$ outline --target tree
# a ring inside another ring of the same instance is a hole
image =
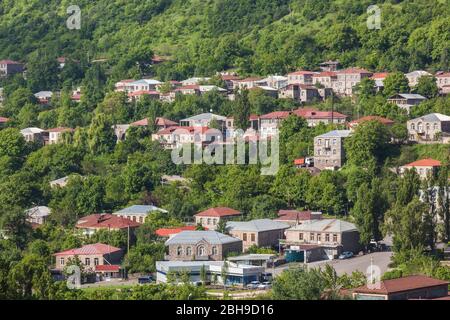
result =
[[[113,130],[111,127],[111,123],[107,117],[103,114],[97,114],[94,118],[88,130],[88,143],[91,153],[96,154],[100,154],[107,153],[111,152],[115,145],[117,140]]]
[[[0,229],[3,230],[3,234],[11,241],[16,244],[18,248],[24,249],[29,238],[31,233],[31,226],[26,220],[27,217],[25,211],[20,208],[16,206],[13,207],[9,206],[0,207]]]
[[[8,128],[0,131],[0,153],[2,156],[5,155],[12,157],[16,159],[21,160],[25,154],[26,150],[26,142],[23,136],[18,129],[12,128]]]
[[[415,86],[413,90],[414,92],[423,96],[429,99],[436,98],[439,94],[439,88],[437,85],[437,81],[435,77],[431,76],[421,76],[418,80],[418,82],[416,86]]]
[[[28,61],[27,66],[27,78],[28,86],[32,92],[36,92],[44,90],[51,90],[58,89],[58,79],[59,69],[57,61],[56,56],[50,53],[50,50],[39,49],[31,54]]]
[[[234,107],[234,124],[235,128],[244,130],[244,131],[248,129],[249,125],[250,111],[250,103],[248,97],[248,90],[244,89],[236,94],[236,99]]]
[[[389,97],[395,94],[402,93],[408,93],[410,90],[409,86],[409,82],[405,75],[403,73],[399,72],[395,72],[390,74],[385,78],[384,82],[384,88],[383,93],[385,97]]]
[[[275,300],[320,300],[326,287],[326,283],[319,270],[315,269],[307,269],[303,267],[284,270],[279,276],[274,279],[272,289],[272,295]]]
[[[228,230],[227,223],[224,219],[220,219],[216,227],[216,231],[224,234],[228,234]]]

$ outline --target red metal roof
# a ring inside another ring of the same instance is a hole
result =
[[[278,218],[274,219],[276,220],[295,221],[297,220],[301,221],[306,220],[312,220],[312,215],[313,215],[312,211],[308,211],[288,210],[279,210],[278,213]]]
[[[155,233],[157,235],[161,237],[168,237],[174,234],[177,234],[183,231],[194,231],[196,230],[196,226],[182,226],[184,227],[168,228],[161,228],[156,230]]]
[[[360,287],[353,290],[354,293],[383,294],[389,294],[407,291],[437,286],[448,285],[449,282],[436,279],[425,276],[419,275],[414,275],[401,278],[381,281],[380,289],[370,289],[365,285]]]
[[[95,266],[95,271],[99,271],[114,272],[119,272],[121,267],[118,265],[99,265]]]
[[[350,122],[350,125],[355,124],[359,124],[366,121],[371,121],[375,120],[383,124],[388,125],[394,124],[394,121],[391,120],[387,118],[385,118],[378,116],[366,116],[359,119]]]
[[[95,243],[97,244],[92,244],[86,245],[80,248],[71,249],[56,253],[54,255],[91,255],[106,254],[121,251],[121,249],[110,245],[99,243]]]
[[[406,167],[438,167],[442,165],[440,161],[429,158],[424,159],[418,160],[408,164],[404,165]]]
[[[336,71],[337,74],[371,74],[373,73],[369,71],[361,68],[356,68],[352,67],[354,68],[350,68],[339,70]]]
[[[337,76],[336,72],[328,71],[323,71],[325,72],[321,72],[313,75],[313,77],[335,77]]]
[[[287,74],[289,75],[314,75],[315,73],[316,72],[301,70],[297,71],[293,72]]]
[[[211,208],[207,210],[200,212],[194,216],[209,216],[216,217],[235,216],[240,215],[242,214],[238,211],[234,209],[226,207],[218,207],[214,208]]]
[[[161,126],[174,126],[179,125],[175,122],[161,117],[157,117],[156,120],[156,125]],[[147,126],[148,124],[148,118],[145,118],[138,121],[131,123],[132,126]]]
[[[295,159],[294,162],[295,165],[301,165],[305,164],[305,159],[303,158],[297,158],[299,159]]]
[[[260,116],[260,119],[283,119],[288,117],[291,113],[290,111],[276,111]]]
[[[387,72],[382,72],[380,73],[374,73],[371,78],[374,79],[384,79],[390,74]]]
[[[306,119],[331,119],[332,117],[336,119],[341,118],[339,119],[344,119],[348,118],[344,115],[338,112],[324,111],[320,111],[316,109],[312,108],[300,108],[298,109],[293,111],[295,114]]]
[[[5,123],[9,121],[9,118],[4,117],[0,117],[0,123]]]
[[[159,92],[155,91],[147,90],[138,90],[140,91],[135,91],[128,94],[129,96],[133,96],[150,95],[159,95]]]
[[[109,229],[124,229],[129,227],[134,228],[140,226],[139,223],[116,215],[108,214],[93,214],[82,218],[78,220],[76,227],[79,228],[89,228],[96,229],[100,228]]]

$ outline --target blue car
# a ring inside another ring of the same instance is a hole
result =
[[[146,284],[154,282],[153,278],[150,276],[142,276],[144,277],[139,277],[138,279],[138,283],[141,284]]]
[[[343,252],[339,257],[340,260],[348,259],[352,257],[353,257],[354,254],[351,252],[350,252],[346,251],[348,252]]]

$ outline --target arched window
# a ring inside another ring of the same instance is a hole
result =
[[[411,127],[410,125],[411,130],[415,130],[415,124],[413,123],[411,123]]]
[[[426,123],[426,130],[429,131],[430,129],[430,124],[428,123]]]
[[[197,249],[197,256],[204,256],[206,255],[206,251],[204,246],[199,246]]]
[[[191,256],[192,254],[192,249],[189,245],[186,249],[186,254],[187,256]]]
[[[182,247],[180,246],[178,247],[177,248],[177,255],[180,256],[182,255]]]
[[[422,129],[423,127],[421,121],[419,124],[418,122],[418,127],[417,127],[419,132],[423,130]]]
[[[218,253],[218,251],[217,246],[213,246],[212,249],[212,255],[217,255]]]

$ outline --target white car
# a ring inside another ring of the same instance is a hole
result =
[[[258,281],[253,281],[248,284],[247,285],[247,289],[257,289],[259,285],[260,285],[262,284]]]
[[[267,282],[264,282],[259,285],[258,285],[257,289],[264,290],[270,289],[271,287],[271,283],[266,281]]]

